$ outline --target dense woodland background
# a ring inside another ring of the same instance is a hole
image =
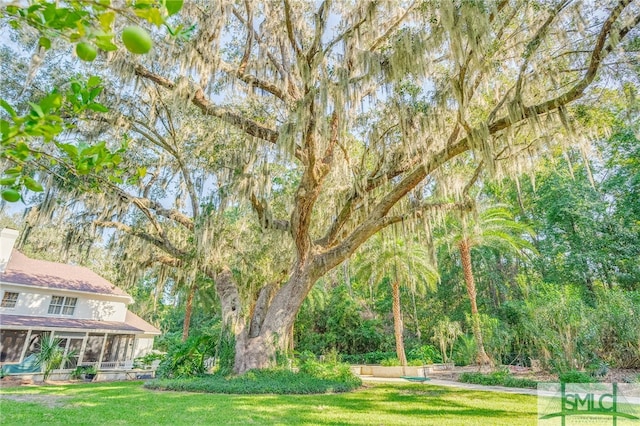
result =
[[[496,182],[486,186],[478,196],[482,208],[498,208],[531,231],[518,235],[532,244],[521,252],[509,250],[487,237],[473,248],[473,264],[486,348],[490,357],[498,364],[530,365],[532,359],[553,370],[619,368],[640,368],[640,144],[632,128],[620,123],[611,136],[595,143],[587,161],[578,151],[562,154],[546,162],[536,173],[513,181]],[[391,277],[381,273],[377,282],[357,272],[366,258],[382,248],[380,238],[316,284],[295,322],[293,351],[311,351],[319,356],[337,350],[346,361],[357,363],[397,363],[393,331]],[[411,271],[425,251],[419,232],[398,230],[387,238],[397,241],[397,263],[407,263],[408,275],[402,282],[401,295],[406,351],[410,361],[424,363],[424,345],[434,346],[426,355],[433,361],[442,362],[439,336],[453,336],[452,359],[458,366],[474,363],[476,350],[469,318],[470,306],[466,294],[459,256],[444,237],[436,248],[440,279],[433,289],[414,284]],[[28,216],[5,204],[1,224],[23,230],[22,250],[31,256],[59,261],[71,261],[87,265],[117,283],[124,283],[118,259],[97,245],[82,246],[76,228],[60,216],[58,224],[47,227],[29,227]],[[154,270],[124,288],[137,300],[131,309],[164,331],[156,343],[159,350],[168,351],[182,340],[188,291],[184,285],[170,278],[160,287]],[[220,315],[213,284],[203,279],[195,295],[189,333],[193,340],[205,335],[217,342],[220,330]],[[443,237],[450,230],[447,223],[435,233]],[[485,232],[480,221],[477,232]]]

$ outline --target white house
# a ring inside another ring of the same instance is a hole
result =
[[[111,283],[85,267],[32,259],[12,248],[19,232],[5,228],[0,233],[0,365],[19,363],[36,350],[42,335],[51,333],[58,338],[68,354],[74,351],[75,357],[64,367],[72,368],[76,365],[95,365],[101,370],[131,368],[134,358],[145,355],[152,349],[154,338],[160,331],[128,310],[127,306],[133,302],[132,297]]]

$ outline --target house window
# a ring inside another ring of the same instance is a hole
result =
[[[66,297],[58,296],[52,296],[51,303],[50,302],[48,313],[52,314],[73,315],[76,306],[77,298]]]
[[[0,306],[4,308],[14,308],[16,304],[19,294],[19,293],[5,291],[3,296],[2,301]]]

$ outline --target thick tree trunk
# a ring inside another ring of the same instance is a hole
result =
[[[190,287],[188,293],[185,310],[185,317],[183,327],[182,341],[185,342],[187,339],[189,334],[190,322],[192,314],[194,296],[196,291],[196,287]]]
[[[245,318],[240,312],[240,300],[238,290],[230,272],[224,271],[217,276],[216,283],[217,291],[220,296],[223,315],[226,324],[230,326],[236,338],[234,366],[234,373],[241,374],[252,369],[261,369],[270,367],[275,365],[277,353],[286,353],[289,348],[290,336],[296,316],[306,296],[318,277],[318,272],[309,264],[303,265],[297,264],[289,280],[278,289],[272,297],[266,294],[272,290],[261,291],[258,297],[250,318]]]
[[[471,304],[471,315],[473,332],[477,347],[477,358],[476,360],[479,365],[492,365],[493,363],[486,353],[484,347],[479,315],[476,299],[476,289],[472,268],[470,246],[468,239],[463,239],[459,244],[459,250],[461,255],[461,259],[466,287]]]
[[[399,282],[395,281],[392,283],[393,303],[394,330],[397,356],[402,366],[406,366],[407,362],[404,348],[403,335],[403,327],[401,311]]]

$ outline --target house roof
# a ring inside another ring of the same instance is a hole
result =
[[[109,321],[103,321],[57,317],[44,317],[20,315],[0,314],[0,323],[3,329],[24,329],[28,328],[55,329],[76,329],[82,331],[127,334],[146,334],[159,335],[160,331],[137,316],[129,311],[127,311],[125,322]]]
[[[131,296],[91,270],[85,267],[41,260],[32,259],[14,249],[4,272],[0,273],[0,280],[7,283],[27,285],[44,288],[65,290],[87,292],[105,295],[125,297],[133,301]]]
[[[136,328],[145,332],[145,334],[157,334],[157,335],[161,334],[160,330],[150,324],[132,312],[127,310],[125,321],[128,324]]]

